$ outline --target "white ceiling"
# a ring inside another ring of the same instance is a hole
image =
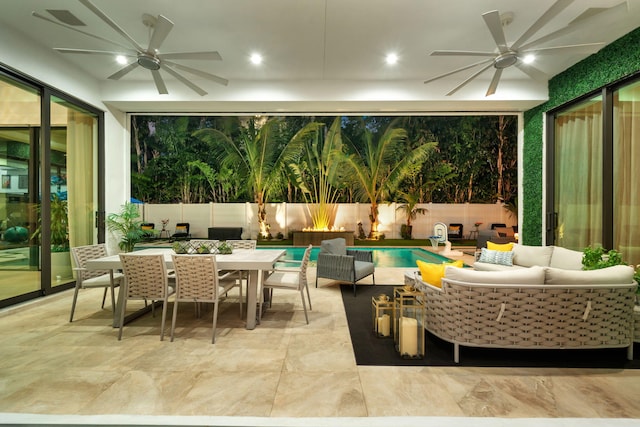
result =
[[[55,53],[101,82],[104,101],[126,111],[258,111],[354,111],[358,110],[389,111],[524,110],[546,100],[546,84],[534,81],[513,66],[505,70],[495,95],[484,97],[493,73],[493,67],[450,98],[445,94],[465,79],[473,69],[424,85],[424,79],[476,62],[478,58],[430,56],[432,50],[495,50],[495,43],[482,18],[483,13],[493,10],[513,13],[513,22],[505,28],[507,42],[512,43],[553,4],[554,0],[163,0],[91,0],[144,47],[148,44],[149,31],[142,23],[142,14],[162,14],[174,22],[175,26],[161,47],[161,53],[217,50],[223,61],[175,61],[229,79],[228,87],[198,78],[192,80],[210,93],[202,98],[164,72],[169,95],[158,95],[149,71],[140,67],[118,81],[108,81],[107,77],[121,68],[111,57]],[[33,17],[32,10],[48,17],[47,9],[66,9],[86,23],[84,30],[126,45],[126,41],[77,0],[0,0],[0,25],[6,26],[46,48],[56,47],[113,50],[113,46]],[[591,8],[612,7],[623,3],[616,12],[580,25],[580,30],[544,44],[550,46],[598,42],[609,43],[636,28],[640,22],[640,0],[575,0],[535,35],[532,40],[565,26]],[[571,54],[542,56],[534,65],[551,78],[587,56]],[[396,52],[400,61],[393,67],[385,64],[384,59],[388,52]],[[261,53],[265,61],[258,68],[247,59],[254,52]]]

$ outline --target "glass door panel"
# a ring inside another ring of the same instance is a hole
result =
[[[96,212],[97,201],[95,183],[97,143],[97,127],[98,119],[96,115],[83,110],[64,100],[52,96],[51,112],[50,171],[51,229],[51,285],[57,286],[74,280],[71,267],[69,247],[92,244],[96,241],[94,212]]]
[[[37,90],[0,75],[0,301],[40,292],[41,288],[40,264],[38,239],[32,238],[39,224],[39,212],[37,208],[38,194],[37,188],[39,140],[41,123],[40,112],[41,97]]]
[[[620,251],[624,260],[634,265],[640,264],[640,191],[638,191],[638,178],[640,174],[640,82],[635,82],[614,92],[613,146],[614,162],[613,176],[614,184],[614,230],[614,247]]]
[[[599,245],[602,237],[602,193],[603,189],[602,178],[602,103],[600,97],[595,97],[557,115],[555,121],[554,154],[555,158],[554,169],[554,206],[556,218],[556,226],[554,238],[554,244],[572,249],[581,250],[590,245]]]

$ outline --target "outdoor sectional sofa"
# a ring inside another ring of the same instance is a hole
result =
[[[579,271],[547,266],[532,266],[528,268],[509,268],[504,271],[478,271],[466,268],[446,267],[441,288],[422,281],[418,272],[405,274],[405,283],[412,283],[424,293],[425,313],[424,327],[436,336],[454,344],[454,362],[459,363],[459,346],[529,349],[627,348],[627,358],[633,359],[634,313],[635,292],[637,285],[633,280],[633,267],[620,265],[599,270]]]

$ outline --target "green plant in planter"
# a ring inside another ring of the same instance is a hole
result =
[[[196,248],[196,252],[199,254],[209,254],[210,252],[210,251],[209,247],[205,244],[201,244]]]
[[[108,230],[117,234],[121,237],[118,245],[120,249],[126,252],[131,252],[139,241],[140,242],[145,235],[145,231],[141,227],[142,222],[138,208],[135,204],[128,202],[123,205],[119,213],[112,213],[108,215],[106,223]]]
[[[63,199],[57,194],[51,194],[50,211],[50,236],[51,252],[69,252],[69,233],[68,210],[68,201]],[[39,238],[41,234],[41,220],[40,207],[39,204],[36,208],[39,219],[39,224],[37,228],[34,232],[31,237],[33,239]]]
[[[178,242],[178,241],[173,243],[172,248],[176,254],[189,254],[190,244],[189,242]]]
[[[594,248],[588,247],[584,249],[582,262],[584,270],[595,270],[617,265],[628,265],[622,259],[621,254],[615,250],[606,251],[603,247],[598,247]]]
[[[233,249],[232,245],[226,242],[221,242],[218,246],[218,250],[220,254],[231,254]]]

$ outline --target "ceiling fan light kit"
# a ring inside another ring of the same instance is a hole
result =
[[[485,96],[493,95],[497,89],[503,70],[514,66],[535,80],[547,81],[548,77],[545,73],[530,65],[536,54],[555,54],[578,53],[590,54],[598,51],[605,43],[595,43],[539,48],[535,48],[543,43],[578,29],[578,25],[572,24],[526,44],[526,42],[564,9],[575,0],[558,0],[513,43],[508,46],[503,28],[510,24],[514,18],[512,11],[501,14],[496,10],[484,13],[482,16],[495,42],[497,51],[488,52],[441,50],[433,51],[430,56],[472,56],[487,57],[487,59],[432,77],[424,81],[425,84],[484,64],[480,70],[474,72],[461,83],[445,95],[449,96],[453,94],[484,72],[493,66],[495,71]],[[608,9],[601,9],[591,16],[594,16]]]
[[[197,52],[190,52],[160,53],[160,47],[172,29],[174,25],[170,20],[162,15],[155,16],[145,13],[142,17],[142,22],[150,31],[150,40],[146,49],[142,47],[122,28],[89,0],[78,0],[127,41],[130,46],[125,46],[121,44],[85,31],[80,30],[70,25],[50,19],[34,11],[32,16],[63,27],[75,31],[118,47],[120,51],[107,51],[69,48],[54,48],[57,52],[74,54],[109,55],[135,58],[135,61],[127,64],[121,69],[107,78],[113,80],[118,80],[139,66],[150,71],[159,94],[167,94],[168,92],[160,71],[166,72],[203,97],[208,93],[175,69],[176,68],[196,76],[224,85],[228,85],[228,80],[216,75],[194,68],[170,61],[171,60],[221,60],[221,55],[217,51]],[[74,16],[69,12],[63,16]]]

